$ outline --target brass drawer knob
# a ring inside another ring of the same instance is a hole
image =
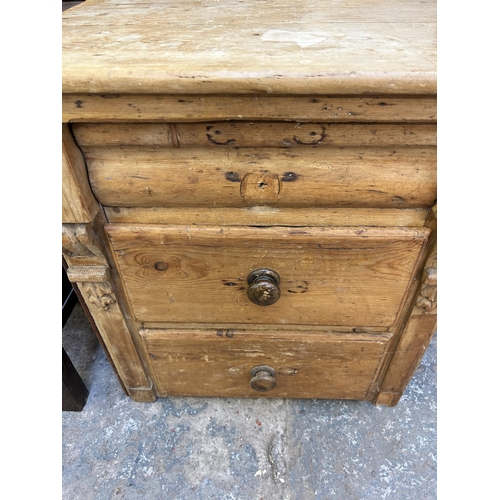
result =
[[[269,269],[263,268],[252,271],[248,276],[247,279],[249,286],[247,293],[250,300],[254,303],[261,306],[267,306],[276,303],[280,297],[280,290],[279,288],[280,278],[277,272]]]
[[[275,369],[269,366],[264,365],[260,365],[252,368],[250,372],[253,378],[251,379],[250,384],[251,388],[259,392],[266,392],[271,390],[276,387],[276,379],[274,378],[276,373]]]

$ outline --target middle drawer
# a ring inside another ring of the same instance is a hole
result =
[[[430,234],[427,228],[374,228],[366,227],[334,228],[312,227],[295,228],[283,227],[236,227],[136,225],[109,224],[106,229],[135,320],[142,322],[194,323],[311,325],[390,328],[395,322],[417,268],[418,260]],[[262,269],[270,270],[264,278],[255,272]],[[262,305],[267,299],[266,292],[271,298],[268,305]]]

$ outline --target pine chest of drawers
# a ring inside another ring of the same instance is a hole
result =
[[[360,399],[395,406],[410,380],[436,327],[436,127],[435,4],[414,1],[381,3],[346,0],[326,5],[295,0],[270,1],[204,0],[198,2],[89,0],[63,14],[63,252],[70,280],[76,283],[125,392],[138,401],[153,401],[160,396],[208,396]]]

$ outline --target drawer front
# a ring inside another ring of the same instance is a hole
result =
[[[313,325],[388,328],[393,325],[414,275],[420,254],[430,232],[425,228],[302,228],[202,227],[156,226],[116,224],[105,226],[135,319],[140,322]],[[280,296],[274,303],[267,305],[254,304],[249,296],[260,298],[267,292],[248,279],[252,272],[264,268],[270,269],[279,275],[279,282],[270,283],[271,293]]]
[[[279,207],[374,207],[409,208],[430,207],[436,198],[436,148],[432,146],[396,147],[365,147],[241,148],[176,148],[144,146],[84,147],[91,186],[98,200],[105,206],[124,207],[247,207],[255,205],[265,205]]]
[[[151,146],[174,147],[209,147],[213,148],[230,147],[276,147],[281,148],[311,146],[323,147],[330,146],[435,146],[437,142],[437,127],[435,123],[307,123],[285,122],[246,122],[224,121],[204,123],[73,123],[72,128],[75,139],[81,147],[104,146]]]
[[[321,334],[304,332],[268,333],[233,330],[228,331],[218,330],[203,331],[197,330],[153,330],[145,329],[140,332],[149,356],[149,364],[160,396],[282,397],[297,398],[369,399],[371,386],[377,375],[391,334]],[[252,374],[252,369],[260,366],[268,367],[272,370],[257,368]]]

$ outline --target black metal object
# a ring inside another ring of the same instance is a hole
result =
[[[89,392],[66,352],[63,347],[62,352],[62,411],[82,411],[86,403]],[[62,328],[65,325],[79,299],[67,277],[64,267],[62,269]]]

